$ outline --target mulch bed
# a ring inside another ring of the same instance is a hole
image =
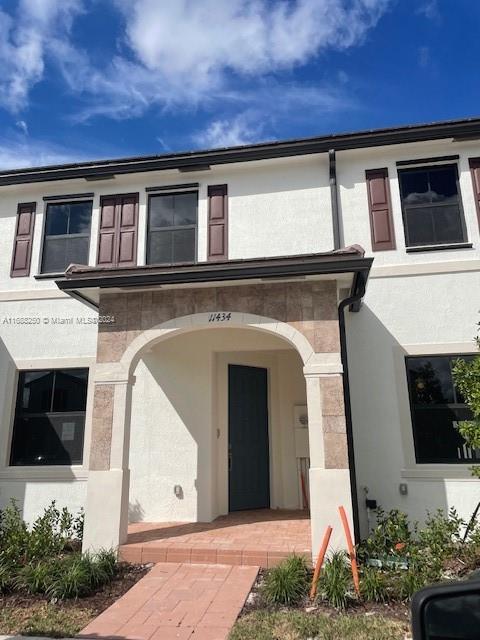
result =
[[[76,599],[72,599],[56,602],[43,595],[31,595],[17,592],[0,595],[0,621],[2,612],[6,613],[15,611],[15,617],[19,624],[27,623],[31,614],[47,604],[65,612],[71,611],[72,619],[77,618],[81,620],[85,618],[93,619],[110,606],[124,594],[149,571],[151,565],[136,565],[121,563],[119,567],[119,572],[112,582],[102,587],[89,595]],[[2,629],[0,624],[0,635],[7,630]]]

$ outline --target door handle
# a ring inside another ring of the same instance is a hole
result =
[[[230,451],[228,454],[228,470],[231,471],[232,467],[232,454]]]

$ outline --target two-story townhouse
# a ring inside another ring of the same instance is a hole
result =
[[[29,521],[53,499],[74,510],[86,507],[84,548],[116,546],[126,540],[128,522],[209,522],[222,514],[251,509],[310,509],[314,553],[326,524],[334,524],[337,545],[341,538],[337,507],[345,505],[358,538],[369,530],[366,500],[408,512],[412,518],[423,518],[427,509],[455,507],[467,518],[478,500],[478,486],[468,472],[479,453],[466,448],[454,425],[470,415],[452,382],[451,366],[457,355],[472,356],[480,298],[480,120],[463,120],[204,151],[15,170],[0,173],[0,374],[0,506],[17,497]]]

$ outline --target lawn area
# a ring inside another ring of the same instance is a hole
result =
[[[305,640],[309,638],[324,640],[403,640],[408,629],[406,625],[380,616],[350,615],[328,615],[320,613],[308,613],[300,611],[279,611],[275,612],[261,611],[255,611],[240,618],[232,630],[229,640]]]
[[[140,565],[119,564],[116,576],[112,581],[100,587],[91,593],[82,597],[56,601],[41,594],[11,593],[0,595],[0,635],[29,635],[51,637],[73,637],[82,629],[126,592],[140,579],[146,574],[147,569]]]
[[[4,635],[26,635],[56,637],[73,637],[97,615],[97,610],[84,605],[80,603],[73,607],[62,604],[53,604],[43,601],[24,603],[5,602],[0,600],[0,633]]]

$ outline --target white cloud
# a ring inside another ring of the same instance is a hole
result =
[[[0,10],[0,64],[2,71],[0,78],[0,104],[14,113],[25,107],[30,89],[43,78],[46,54],[56,33],[67,34],[71,27],[73,19],[82,9],[82,0],[20,0],[15,18]]]
[[[0,104],[14,112],[26,107],[30,89],[44,77],[46,63],[59,71],[68,89],[76,95],[81,104],[71,118],[78,123],[97,116],[119,119],[138,117],[152,107],[162,110],[183,109],[250,114],[219,116],[210,126],[210,139],[249,141],[269,128],[253,121],[251,114],[256,113],[260,122],[293,113],[297,118],[303,109],[317,115],[352,106],[345,77],[336,76],[315,86],[305,86],[274,80],[275,74],[306,63],[328,49],[341,50],[358,45],[387,9],[392,0],[278,0],[274,3],[269,0],[176,0],[169,2],[154,0],[112,0],[124,19],[117,52],[104,66],[95,66],[86,50],[80,48],[73,38],[72,25],[76,17],[90,6],[88,0],[19,0],[18,10],[14,17],[0,11],[0,64],[7,69],[0,81]]]
[[[201,147],[206,148],[228,147],[248,144],[257,140],[263,135],[264,129],[262,121],[256,117],[255,113],[242,113],[231,118],[219,119],[215,119],[208,125],[206,129],[194,135],[193,140],[195,144]]]
[[[309,86],[293,83],[284,84],[272,82],[266,82],[248,91],[231,92],[228,97],[230,105],[243,110],[236,114],[214,118],[207,127],[193,134],[192,139],[196,146],[207,147],[233,146],[274,139],[276,126],[286,122],[291,123],[315,122],[318,130],[329,115],[341,111],[358,109],[358,104],[346,94],[343,87]]]
[[[17,136],[0,137],[0,170],[4,170],[34,166],[74,162],[91,159],[85,152],[78,150],[68,149],[59,145],[55,145],[48,141],[39,139],[35,140],[26,140],[24,136]]]
[[[440,22],[441,16],[437,0],[426,0],[420,4],[416,11],[417,15],[422,15],[426,18],[435,22]]]
[[[124,16],[125,31],[122,43],[124,54],[115,56],[105,70],[92,68],[86,53],[77,50],[64,40],[56,45],[57,61],[72,91],[79,92],[87,103],[77,116],[77,120],[85,120],[98,115],[120,119],[139,116],[152,105],[162,108],[216,108],[219,101],[236,99],[238,92],[232,88],[242,84],[252,87],[248,94],[254,95],[258,88],[256,82],[274,73],[303,64],[327,49],[345,49],[359,44],[369,29],[374,26],[389,4],[390,0],[280,0],[274,3],[269,0],[178,0],[174,2],[159,2],[155,0],[114,0]],[[323,99],[330,99],[327,91]],[[321,96],[316,90],[316,100]]]
[[[431,59],[431,55],[430,48],[427,46],[423,46],[419,48],[418,53],[418,63],[419,65],[422,69],[426,69],[430,64]]]
[[[15,125],[24,135],[28,135],[28,126],[25,120],[20,120],[16,122]]]
[[[155,0],[120,0],[116,3],[123,11],[127,22],[126,31],[127,42],[139,61],[149,70],[159,72],[173,85],[186,81],[199,87],[215,85],[224,70],[229,69],[241,74],[257,75],[303,63],[323,49],[330,47],[340,49],[348,48],[360,40],[368,28],[374,24],[388,4],[388,0],[298,0],[294,2],[259,0],[178,0],[174,2],[159,2]]]

